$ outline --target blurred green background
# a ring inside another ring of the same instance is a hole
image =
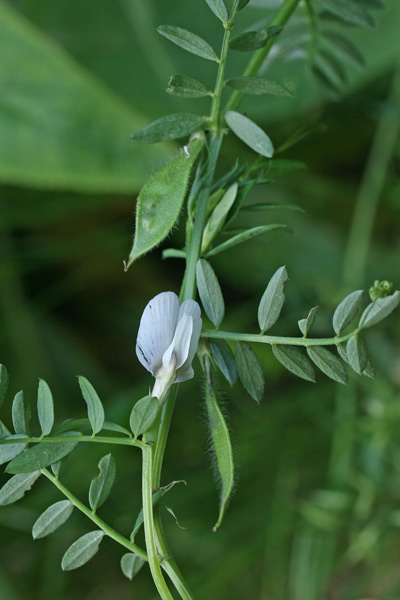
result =
[[[109,419],[126,425],[133,402],[147,392],[150,380],[135,358],[134,346],[140,314],[148,300],[161,290],[178,290],[184,268],[180,260],[162,261],[160,248],[123,273],[122,262],[129,252],[133,229],[135,197],[146,177],[162,165],[174,146],[138,146],[129,141],[130,133],[167,112],[208,111],[207,100],[187,101],[164,94],[169,75],[179,73],[195,76],[212,86],[216,67],[173,46],[154,32],[158,24],[174,24],[194,30],[220,47],[221,25],[200,0],[134,0],[83,2],[75,0],[0,1],[0,361],[8,366],[11,379],[9,399],[1,416],[9,425],[12,395],[22,387],[34,406],[38,375],[46,379],[54,392],[58,420],[85,415],[75,375],[88,376],[102,396]],[[400,599],[400,389],[400,321],[398,312],[367,336],[377,376],[373,382],[352,376],[345,390],[321,376],[314,387],[284,372],[267,348],[256,349],[266,375],[265,401],[258,407],[238,386],[231,391],[220,382],[233,436],[238,485],[219,533],[212,533],[218,500],[207,453],[208,437],[199,376],[181,388],[166,457],[163,483],[184,478],[188,486],[176,486],[167,497],[184,530],[166,513],[166,530],[181,568],[199,598],[241,600],[355,600],[366,597],[388,600]],[[256,307],[269,276],[284,263],[290,274],[283,317],[273,331],[296,336],[297,323],[315,303],[321,306],[314,335],[329,335],[332,310],[346,293],[380,279],[391,279],[399,288],[400,157],[397,133],[400,115],[399,56],[400,4],[390,0],[385,11],[377,13],[377,28],[346,31],[364,54],[366,69],[348,68],[342,97],[333,101],[312,81],[308,66],[307,24],[301,11],[284,33],[281,48],[293,41],[293,51],[274,55],[265,72],[297,88],[296,98],[246,100],[241,107],[267,130],[277,147],[300,127],[323,122],[324,129],[305,138],[281,156],[305,161],[309,170],[293,173],[255,191],[251,199],[300,204],[306,212],[273,215],[273,220],[287,222],[295,233],[261,238],[214,260],[227,303],[226,330],[256,331]],[[118,570],[122,549],[105,539],[97,556],[83,568],[68,574],[60,570],[60,560],[69,543],[93,527],[75,512],[68,524],[48,538],[33,543],[30,528],[42,510],[62,497],[41,479],[25,499],[0,511],[0,600],[44,600],[157,598],[148,572],[144,569],[131,584]],[[118,482],[100,515],[127,536],[140,508],[140,456],[127,449],[115,449]],[[76,450],[63,480],[83,500],[105,449],[85,447]],[[277,1],[255,0],[242,14],[238,27],[266,24]],[[224,145],[221,168],[247,156],[244,146],[229,136]],[[232,53],[228,75],[239,75],[248,57]],[[379,203],[366,260],[363,254],[364,243],[369,244],[368,214],[377,199]],[[179,229],[167,243],[178,248],[184,241]],[[354,221],[357,197],[360,209]]]

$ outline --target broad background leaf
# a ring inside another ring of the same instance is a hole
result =
[[[136,190],[144,173],[157,155],[162,157],[163,151],[150,152],[142,148],[135,147],[129,139],[130,132],[145,124],[146,119],[74,61],[63,49],[27,21],[6,2],[0,2],[0,48],[7,61],[0,61],[0,86],[2,90],[2,103],[0,109],[0,181],[13,184],[17,183],[33,187],[87,191],[109,191],[129,193]]]

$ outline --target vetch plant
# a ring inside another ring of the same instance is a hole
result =
[[[326,13],[338,21],[357,26],[372,26],[371,10],[381,3],[358,0],[283,1],[267,28],[231,35],[241,11],[246,9],[250,0],[205,0],[214,15],[221,22],[223,36],[220,53],[198,35],[174,25],[163,25],[157,30],[166,40],[217,66],[214,90],[189,75],[171,75],[166,92],[185,98],[211,98],[209,114],[177,113],[162,117],[132,135],[135,144],[184,139],[182,147],[173,158],[144,184],[137,201],[134,242],[125,269],[169,237],[185,207],[185,247],[164,249],[163,257],[184,260],[185,270],[179,297],[172,291],[161,292],[145,306],[137,334],[136,353],[141,364],[156,379],[151,393],[133,404],[128,426],[107,421],[102,401],[92,384],[81,375],[78,382],[87,408],[87,418],[72,419],[56,425],[52,392],[45,381],[39,380],[37,403],[39,435],[31,433],[31,412],[22,391],[17,393],[11,405],[13,432],[0,422],[0,464],[7,464],[6,471],[12,476],[0,491],[0,505],[8,505],[22,498],[42,475],[50,481],[64,498],[47,508],[32,526],[35,540],[52,533],[66,522],[75,508],[81,512],[96,526],[66,549],[61,565],[65,571],[81,567],[96,554],[105,535],[128,551],[121,558],[121,571],[131,580],[147,562],[159,595],[164,600],[172,600],[172,585],[183,600],[194,599],[174,559],[163,530],[159,502],[176,482],[161,485],[164,454],[179,385],[196,376],[192,364],[197,351],[199,362],[195,372],[204,371],[205,405],[220,484],[220,503],[214,531],[221,526],[234,485],[234,463],[230,435],[218,396],[218,371],[232,387],[239,381],[255,402],[261,402],[265,388],[263,372],[252,345],[269,344],[276,359],[295,376],[314,383],[318,370],[339,384],[347,384],[348,368],[360,375],[373,378],[374,372],[362,332],[387,317],[399,304],[400,294],[387,282],[376,281],[370,290],[371,301],[361,313],[365,298],[362,289],[349,293],[335,309],[332,320],[333,335],[325,338],[310,337],[318,307],[314,307],[298,323],[301,335],[290,337],[267,334],[278,322],[284,305],[288,272],[282,265],[272,275],[260,299],[257,316],[260,331],[234,332],[221,329],[226,310],[222,290],[210,259],[258,236],[287,231],[285,223],[265,223],[262,218],[278,209],[298,211],[301,207],[267,202],[256,204],[249,201],[252,188],[273,182],[275,176],[303,166],[300,162],[275,158],[276,148],[287,149],[305,133],[296,133],[278,146],[261,127],[237,110],[245,94],[271,94],[287,101],[294,92],[285,85],[257,75],[274,44],[279,44],[286,25],[294,13],[303,10],[310,24],[309,55],[310,72],[331,96],[339,94],[345,82],[340,57],[354,63],[362,62],[358,51],[348,37],[322,29]],[[130,536],[122,535],[98,516],[98,509],[106,502],[116,478],[116,463],[110,452],[99,461],[99,472],[90,484],[88,506],[60,482],[66,459],[78,444],[87,443],[127,446],[142,453],[142,509],[134,519]],[[221,145],[230,132],[255,153],[247,163],[237,160],[228,172],[216,174]],[[242,75],[226,80],[225,69],[230,52],[250,53],[250,60]],[[259,213],[261,224],[250,228],[241,225],[241,217],[248,211]],[[6,396],[8,384],[7,369],[0,365],[0,403]],[[196,299],[198,293],[203,312],[214,327],[202,330],[201,308]],[[135,540],[144,529],[144,546]],[[223,106],[223,93],[232,90]]]

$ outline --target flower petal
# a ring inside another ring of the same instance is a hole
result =
[[[185,314],[178,322],[173,340],[171,344],[164,354],[162,360],[163,367],[167,368],[170,362],[173,353],[175,356],[175,362],[177,370],[186,361],[189,353],[193,329],[193,317]]]
[[[141,318],[137,339],[136,348],[136,353],[139,360],[143,366],[155,376],[162,364],[162,357],[170,345],[174,337],[179,311],[179,300],[177,296],[174,292],[163,292],[154,297],[147,305]]]
[[[194,376],[194,373],[191,365],[198,346],[202,324],[201,313],[199,305],[196,301],[191,300],[185,300],[182,304],[179,311],[178,324],[183,315],[190,315],[193,320],[193,327],[188,355],[184,363],[177,369],[176,382],[186,381]]]

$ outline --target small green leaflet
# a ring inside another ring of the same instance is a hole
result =
[[[322,7],[341,20],[352,25],[369,27],[373,27],[375,24],[374,20],[363,6],[356,0],[319,0]]]
[[[206,0],[207,3],[209,7],[215,15],[219,18],[222,23],[226,23],[228,20],[228,13],[225,5],[223,0]]]
[[[365,62],[363,57],[356,45],[347,38],[333,31],[324,31],[322,37],[322,42],[329,46],[335,53],[349,63],[361,68],[365,67]]]
[[[206,252],[225,224],[229,212],[235,201],[238,190],[238,184],[234,182],[228,189],[216,205],[211,214],[207,222],[203,232],[201,251],[202,255]]]
[[[0,445],[0,465],[4,464],[9,461],[13,459],[24,451],[27,445],[26,443],[17,443],[19,444],[14,444]],[[22,439],[26,438],[26,434],[17,434],[15,435],[11,435],[6,437],[6,439]]]
[[[337,307],[333,316],[333,327],[337,335],[338,335],[352,322],[360,308],[363,298],[363,293],[362,289],[357,291],[353,292],[344,298]]]
[[[68,462],[68,456],[50,465],[51,470],[56,478],[57,478],[61,475],[65,468]]]
[[[93,435],[95,435],[100,432],[103,427],[105,417],[104,412],[104,408],[98,395],[91,383],[83,376],[77,376],[83,397],[87,405],[88,413],[88,417],[92,427]]]
[[[273,159],[264,161],[261,166],[265,165],[266,169],[266,175],[268,179],[275,180],[275,178],[293,171],[302,170],[307,170],[307,165],[303,162],[295,160],[285,159]]]
[[[366,345],[363,339],[358,334],[354,335],[348,340],[346,348],[346,353],[348,360],[349,364],[355,372],[361,375],[366,368],[368,364],[368,353]]]
[[[367,306],[362,315],[360,321],[359,326],[363,328],[367,328],[378,323],[389,315],[397,306],[400,300],[400,292],[398,290],[393,294],[383,298],[378,298]]]
[[[162,255],[162,259],[174,258],[185,259],[186,259],[186,252],[182,250],[172,248],[168,248],[163,250]]]
[[[341,92],[343,88],[343,84],[347,81],[346,71],[343,68],[339,60],[330,52],[323,50],[321,50],[314,58],[314,71],[320,74],[320,79],[316,76],[317,81],[323,84],[324,80],[327,84],[328,92],[329,90],[329,86],[334,90]]]
[[[381,0],[358,0],[359,3],[370,9],[381,10],[385,9],[385,3]]]
[[[165,25],[157,28],[158,33],[159,33],[174,43],[187,51],[205,59],[219,62],[219,59],[211,45],[199,36],[189,31],[176,26]]]
[[[343,361],[350,365],[349,357],[347,355],[347,351],[345,347],[341,344],[337,344],[336,347],[339,355]],[[363,375],[369,378],[374,379],[375,377],[375,370],[368,358],[368,362],[362,373],[362,375]],[[367,352],[367,350],[365,347],[365,351]]]
[[[245,52],[251,52],[259,49],[265,47],[268,41],[279,34],[284,29],[279,26],[272,26],[266,29],[268,30],[254,31],[248,31],[238,35],[230,40],[229,45],[230,49],[233,50]]]
[[[196,266],[196,275],[198,291],[204,310],[214,326],[218,328],[223,320],[225,309],[224,301],[219,283],[214,271],[209,263],[203,259],[199,259]]]
[[[209,343],[212,359],[217,367],[231,386],[235,384],[237,380],[237,370],[235,360],[231,349],[228,343],[223,339],[210,339]]]
[[[225,119],[229,127],[235,134],[240,139],[253,150],[259,154],[268,158],[272,157],[274,150],[271,140],[265,132],[261,128],[248,118],[241,114],[235,111],[227,111],[225,114]]]
[[[7,368],[2,364],[0,364],[0,406],[2,405],[8,390],[8,384],[9,380]]]
[[[13,401],[12,408],[12,416],[13,426],[16,434],[29,434],[29,422],[31,417],[31,413],[30,408],[24,397],[23,391],[19,391],[15,396]]]
[[[205,360],[207,382],[206,380],[206,404],[213,449],[215,453],[216,463],[216,468],[221,484],[220,506],[218,519],[213,529],[215,532],[222,522],[228,502],[234,486],[234,471],[232,447],[228,428],[219,406],[217,398],[209,361],[207,356]]]
[[[56,427],[53,433],[56,435],[69,431],[76,431],[83,432],[91,430],[91,426],[90,422],[88,418],[84,418],[82,419],[68,419],[61,424]],[[132,436],[129,430],[117,424],[108,421],[104,421],[102,431],[109,431],[121,433],[128,436]]]
[[[267,202],[265,203],[260,203],[250,204],[242,207],[241,211],[249,212],[266,211],[285,210],[302,212],[306,212],[301,207],[297,205]]]
[[[144,565],[145,561],[139,556],[135,554],[131,553],[127,553],[122,556],[120,565],[122,572],[128,579],[132,581],[133,577],[137,574]]]
[[[261,299],[258,309],[258,321],[260,328],[262,334],[273,326],[278,319],[284,303],[285,297],[283,289],[284,288],[284,284],[288,279],[288,275],[285,267],[281,266],[272,277]]]
[[[2,421],[0,421],[0,440],[6,439],[6,438],[10,436],[10,432],[7,427],[6,427]]]
[[[336,347],[337,350],[339,355],[342,359],[342,360],[348,364],[349,364],[349,361],[347,355],[346,348],[341,345],[343,344],[337,344]]]
[[[37,408],[39,421],[43,436],[47,436],[51,433],[54,423],[54,405],[51,391],[47,383],[43,379],[39,379],[37,402]]]
[[[136,225],[133,246],[125,267],[126,271],[134,261],[162,242],[172,229],[178,220],[185,197],[191,170],[194,163],[203,146],[204,136],[197,136],[188,144],[187,153],[183,150],[151,178],[147,182],[141,190],[137,201],[136,216]]]
[[[97,552],[100,544],[104,536],[104,532],[100,530],[96,530],[86,534],[81,537],[69,547],[63,557],[61,566],[63,571],[69,571],[80,567],[87,563]]]
[[[380,0],[357,0],[359,4],[366,6],[364,7],[370,9],[381,10],[385,8],[385,3]]]
[[[52,533],[67,521],[73,511],[74,505],[68,500],[62,500],[52,505],[45,510],[36,521],[32,529],[32,533],[33,539],[37,539],[42,538]]]
[[[283,97],[293,97],[292,92],[284,86],[274,81],[258,77],[247,77],[243,76],[227,80],[224,84],[236,90],[247,94],[256,95],[265,95],[265,94]]]
[[[53,442],[43,441],[26,450],[11,461],[6,468],[6,472],[14,474],[27,473],[44,468],[60,460],[67,455],[74,449],[78,442],[77,441],[69,442]],[[68,440],[68,436],[79,436],[80,434],[76,432],[70,432],[65,434],[66,440]]]
[[[134,133],[131,137],[134,141],[144,143],[154,143],[182,138],[187,136],[203,126],[206,118],[201,115],[190,113],[174,113],[158,119]]]
[[[315,373],[311,362],[305,357],[300,349],[293,346],[285,345],[272,345],[272,351],[276,359],[287,369],[296,376],[311,382],[315,382]]]
[[[316,366],[326,375],[330,378],[339,383],[346,384],[348,379],[346,370],[343,364],[332,352],[321,346],[308,346],[307,351],[309,356]]]
[[[307,337],[308,333],[310,330],[315,320],[319,307],[320,306],[316,306],[312,308],[311,308],[309,312],[307,317],[298,321],[298,325],[300,330],[303,334],[304,337]]]
[[[130,427],[135,437],[148,431],[154,422],[157,416],[159,408],[159,403],[157,398],[148,395],[136,402],[131,412],[130,419]]]
[[[22,498],[31,488],[40,475],[40,471],[37,471],[28,473],[16,475],[9,479],[6,483],[0,490],[0,506],[3,506],[11,504]]]
[[[251,239],[262,234],[269,233],[278,230],[284,230],[289,231],[286,225],[282,224],[270,224],[272,225],[267,225],[255,227],[237,234],[233,236],[226,241],[215,247],[206,254],[206,258],[214,256],[235,246]]]
[[[244,388],[255,401],[259,403],[262,399],[264,390],[264,382],[262,370],[259,362],[253,349],[245,342],[235,342],[235,359],[239,378]]]
[[[98,465],[100,472],[91,482],[89,492],[89,503],[94,513],[103,503],[104,503],[112,489],[115,480],[116,472],[116,467],[114,458],[111,453],[101,459]]]
[[[198,80],[184,75],[175,75],[170,78],[166,91],[171,94],[187,98],[198,98],[210,95],[211,97],[213,94],[205,84]]]
[[[229,212],[227,219],[227,223],[233,221],[239,212],[243,207],[243,205],[254,186],[258,183],[258,179],[251,179],[246,185],[239,187],[234,204]]]

